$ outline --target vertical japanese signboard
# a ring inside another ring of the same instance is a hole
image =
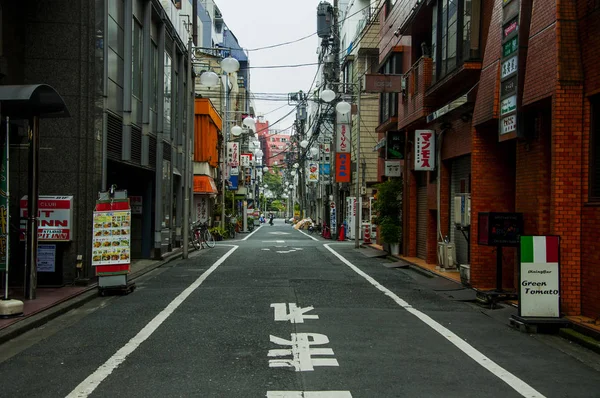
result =
[[[344,115],[338,115],[338,122],[336,128],[336,153],[350,153],[350,148],[351,126],[350,117],[349,113]]]
[[[559,255],[559,236],[521,236],[520,243],[520,274],[519,315],[525,317],[549,317],[556,318],[560,317],[560,278]]]
[[[350,182],[350,175],[351,161],[349,153],[336,153],[336,162],[335,166],[336,178],[336,182]]]
[[[315,162],[310,162],[308,165],[308,181],[311,182],[318,182],[319,178],[319,164]]]
[[[415,130],[415,158],[414,171],[430,171],[435,169],[435,135],[433,130]]]
[[[520,2],[520,0],[503,0],[503,16],[502,29],[501,87],[499,124],[499,141],[515,138],[519,135],[518,128],[517,113],[519,106],[518,77],[519,55]]]

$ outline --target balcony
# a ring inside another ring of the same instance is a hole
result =
[[[408,128],[417,123],[424,122],[426,115],[432,111],[433,105],[430,99],[426,94],[431,85],[432,81],[433,63],[431,58],[425,57],[421,57],[404,75],[404,82],[403,92],[400,98],[398,114],[398,129]]]
[[[366,9],[362,12],[362,16],[357,25],[355,37],[363,37],[358,42],[356,47],[359,54],[369,52],[378,53],[379,35],[379,20],[376,18],[377,14],[375,6]]]
[[[425,98],[428,103],[436,109],[468,91],[479,81],[482,64],[480,60],[465,60],[462,64],[442,78],[430,85],[425,94]]]

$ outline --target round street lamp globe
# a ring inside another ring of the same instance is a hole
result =
[[[329,89],[324,89],[320,94],[320,98],[324,101],[328,103],[334,100],[336,96],[335,92]]]
[[[336,106],[336,111],[342,114],[346,114],[351,111],[351,106],[348,102],[342,101],[343,102],[339,102]]]
[[[242,129],[241,127],[236,125],[231,128],[231,134],[236,137],[240,136],[242,133]]]
[[[221,66],[223,70],[227,73],[231,73],[236,72],[239,70],[240,65],[238,61],[234,58],[230,56],[226,58],[224,58],[221,62]]]
[[[261,149],[257,149],[255,152],[256,157],[260,158],[261,157],[262,157],[264,153],[263,152]]]
[[[296,169],[300,166],[299,165],[298,163],[294,163],[292,167],[295,169]]]
[[[303,140],[300,143],[300,145],[302,148],[306,148],[308,146],[308,142],[307,140]]]
[[[254,128],[255,126],[255,121],[254,119],[250,117],[246,117],[243,121],[243,125],[250,128]]]
[[[310,148],[310,152],[312,156],[316,156],[319,152],[319,149],[315,147],[311,147],[313,148]]]
[[[217,86],[219,81],[219,77],[215,72],[209,71],[205,72],[200,75],[200,84],[204,86],[212,87]]]
[[[265,173],[269,171],[269,169],[266,165],[264,168],[263,166],[263,172],[265,172]]]

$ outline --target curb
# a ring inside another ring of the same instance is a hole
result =
[[[573,329],[565,328],[561,328],[559,331],[559,335],[564,338],[569,340],[582,346],[599,354],[600,354],[600,341],[596,340],[591,337],[578,332]]]
[[[89,288],[79,293],[43,310],[1,330],[0,331],[0,345],[21,335],[28,331],[39,327],[48,322],[69,311],[85,304],[98,296],[97,282],[90,285]],[[183,256],[182,251],[163,258],[164,259],[130,275],[130,279],[134,280],[149,272]]]

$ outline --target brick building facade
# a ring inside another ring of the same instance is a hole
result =
[[[507,38],[507,15],[511,1],[457,1],[434,0],[426,2],[412,0],[397,3],[382,14],[380,38],[380,61],[393,51],[402,52],[403,92],[398,95],[397,129],[406,133],[403,252],[408,257],[420,257],[428,263],[438,264],[437,245],[447,235],[456,247],[456,261],[461,264],[470,264],[471,286],[483,290],[496,288],[496,248],[477,245],[478,213],[491,211],[523,213],[525,235],[559,235],[561,244],[561,309],[564,315],[581,315],[597,318],[600,314],[600,254],[597,249],[600,236],[597,226],[600,219],[600,71],[598,67],[600,42],[600,2],[583,0],[520,0],[519,5],[517,63],[517,136],[500,133],[501,102],[502,78],[503,45]],[[417,129],[435,130],[440,151],[434,171],[414,171],[414,136]],[[453,197],[462,193],[471,196],[471,224],[467,231],[457,231],[453,221]],[[518,289],[518,262],[516,248],[504,248],[502,288]]]

